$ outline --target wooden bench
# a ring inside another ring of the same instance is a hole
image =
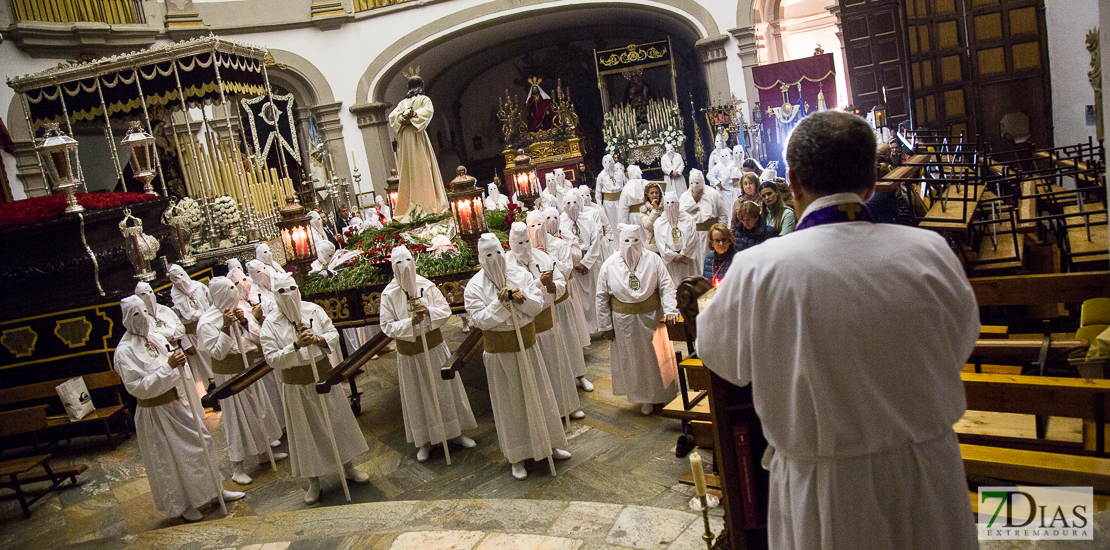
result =
[[[690,358],[679,362],[680,395],[663,407],[661,417],[682,420],[684,429],[693,436],[695,446],[709,449],[714,447],[711,415],[707,395],[711,383],[709,372],[700,359]],[[697,392],[692,397],[689,392]]]
[[[87,470],[87,466],[83,464],[73,465],[58,469],[52,469],[48,462],[52,455],[47,454],[39,454],[37,433],[47,427],[46,405],[39,406],[4,412],[0,412],[0,436],[11,436],[30,434],[34,437],[33,446],[35,455],[0,461],[0,487],[10,488],[14,490],[26,518],[30,518],[30,506],[68,478],[76,485],[76,476]],[[29,501],[21,486],[42,481],[52,481],[52,486]],[[42,467],[42,473],[32,472],[38,467]]]
[[[122,440],[130,436],[131,413],[123,403],[120,391],[123,382],[115,371],[103,371],[98,373],[88,374],[83,376],[86,387],[90,392],[101,389],[114,389],[115,403],[107,406],[98,407],[91,413],[80,420],[72,423],[66,414],[47,416],[47,433],[58,430],[65,426],[78,426],[85,427],[96,425],[101,426],[112,449],[116,448],[117,442],[113,437],[110,421],[122,418],[124,425]],[[56,387],[69,379],[67,378],[8,388],[0,389],[0,408],[24,403],[44,401],[53,406],[61,407],[61,399],[57,396]]]
[[[966,473],[970,475],[1046,485],[1068,485],[1091,486],[1101,492],[1110,492],[1110,459],[1106,458],[1105,426],[1109,411],[1107,396],[1110,391],[1110,380],[1067,378],[976,373],[962,373],[968,410],[1029,415],[1075,418],[1091,421],[1097,429],[1090,436],[1094,441],[1079,445],[1036,438],[1022,438],[966,434],[960,435]]]

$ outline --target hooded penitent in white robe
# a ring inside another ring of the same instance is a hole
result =
[[[342,465],[336,464],[321,405],[320,395],[329,412],[341,461],[345,463],[369,449],[342,389],[338,385],[325,394],[316,394],[311,360],[315,360],[318,372],[325,373],[331,369],[326,353],[338,351],[338,334],[326,312],[317,304],[300,301],[300,293],[296,283],[291,276],[279,274],[274,280],[274,290],[278,311],[266,318],[260,333],[261,344],[266,360],[282,377],[286,423],[292,476],[311,478],[337,472],[342,475]],[[326,350],[314,345],[299,349],[295,346],[298,333],[290,317],[298,319],[313,332],[326,340]]]
[[[361,252],[343,249],[337,250],[335,246],[329,242],[317,244],[317,259],[310,264],[310,273],[315,273],[325,277],[332,277],[347,266],[359,256]],[[360,347],[363,342],[367,342],[377,332],[378,326],[373,326],[374,332],[366,330],[371,327],[361,327],[341,329],[341,334],[345,340],[348,352],[352,352]],[[329,358],[336,363],[342,359],[341,355],[334,355]]]
[[[276,312],[276,304],[272,290],[272,278],[276,274],[258,259],[247,262],[247,268],[253,284],[248,291],[254,302],[260,305],[264,317]],[[259,380],[260,388],[265,394],[276,414],[276,418],[280,427],[284,432],[285,422],[277,372],[273,371]]]
[[[622,218],[619,213],[619,203],[624,183],[623,174],[619,172],[611,155],[605,155],[602,161],[603,169],[596,179],[594,202],[604,212],[605,216],[614,227]]]
[[[703,175],[696,168],[690,171],[690,188],[679,198],[679,206],[680,210],[689,214],[694,218],[695,226],[699,235],[698,265],[702,264],[708,252],[708,230],[715,222],[729,227],[730,212],[723,204],[717,191],[705,184]],[[704,191],[699,201],[694,201],[693,192],[700,189]]]
[[[544,310],[537,318],[536,337],[559,408],[559,416],[568,416],[580,408],[572,359],[575,354],[584,361],[581,348],[576,346],[576,342],[568,342],[567,329],[560,323],[556,309],[555,300],[562,300],[564,304],[569,297],[567,293],[567,282],[555,260],[542,251],[534,249],[527,225],[521,222],[514,222],[511,227],[509,237],[510,251],[506,256],[506,261],[528,271],[533,276],[533,286],[544,299]],[[539,278],[546,272],[551,272],[555,293],[551,294]],[[541,331],[542,325],[547,325],[546,329]]]
[[[501,194],[496,183],[489,183],[487,186],[487,195],[483,200],[486,210],[495,210],[507,208],[509,200],[507,196]]]
[[[663,203],[664,214],[655,221],[654,228],[655,240],[658,251],[674,284],[678,285],[687,277],[702,275],[702,261],[698,260],[700,235],[696,230],[693,217],[680,210],[678,196],[668,191],[664,196]],[[677,260],[680,255],[682,260]]]
[[[393,217],[406,217],[418,206],[424,213],[439,213],[447,210],[448,204],[444,186],[432,144],[426,130],[434,114],[433,104],[429,97],[421,93],[402,99],[388,117],[390,126],[397,135],[397,152],[398,170],[400,178],[396,208]],[[414,116],[406,119],[405,114],[410,108]]]
[[[628,166],[629,178],[622,189],[617,213],[621,216],[616,223],[638,223],[640,206],[644,203],[644,188],[648,182],[642,178],[642,170],[636,165]],[[629,221],[635,216],[635,222]]]
[[[147,282],[139,282],[136,287],[135,293],[143,302],[153,322],[153,330],[161,335],[175,347],[178,341],[183,339],[185,334],[185,328],[178,316],[171,308],[157,303],[152,287]]]
[[[557,168],[552,171],[554,178],[554,188],[549,190],[556,198],[556,209],[561,208],[563,196],[567,191],[574,189],[574,184],[566,180],[566,176],[563,168]]]
[[[154,508],[174,518],[191,508],[196,509],[217,497],[216,484],[201,445],[202,437],[212,456],[215,452],[206,429],[198,435],[196,423],[186,404],[179,398],[164,395],[176,391],[182,374],[169,366],[168,342],[150,327],[154,324],[149,318],[142,300],[134,295],[121,300],[123,323],[127,330],[116,346],[113,364],[128,392],[139,400],[154,400],[161,397],[166,403],[155,406],[145,406],[139,401],[134,417],[136,435],[151,491]]]
[[[620,230],[621,251],[608,259],[602,267],[598,281],[596,304],[601,331],[614,330],[615,335],[610,347],[613,395],[625,395],[630,402],[644,404],[667,403],[677,396],[677,365],[673,348],[666,327],[659,321],[666,315],[677,315],[676,289],[659,256],[642,250],[639,227],[625,224]],[[611,304],[611,299],[645,310],[639,313],[621,313],[616,310],[625,306]],[[644,307],[653,301],[658,305],[653,308]],[[636,281],[629,280],[634,272]]]
[[[577,193],[569,192],[564,197],[564,210],[560,217],[560,233],[563,239],[582,254],[577,264],[587,268],[588,272],[584,274],[576,272],[573,279],[582,297],[595,296],[597,275],[604,259],[601,255],[602,240],[604,239],[596,219],[582,214],[581,199]],[[599,333],[596,310],[587,306],[583,311],[587,330],[592,334]]]
[[[718,134],[715,138],[715,148],[710,154],[707,166],[707,171],[712,171],[718,163],[731,164],[734,159],[732,153],[727,144],[727,137],[723,134]]]
[[[581,250],[557,236],[559,229],[559,214],[553,209],[546,209],[541,213],[529,213],[527,221],[534,246],[544,251],[557,262],[558,267],[567,281],[569,299],[556,305],[556,312],[564,326],[569,328],[563,335],[567,346],[578,345],[581,356],[581,349],[591,344],[590,336],[583,311],[588,303],[592,308],[592,300],[586,303],[581,294],[578,285],[572,281],[577,274],[573,269],[574,264],[581,258]],[[584,356],[580,367],[577,360],[572,353],[570,357],[576,377],[585,375]]]
[[[379,309],[382,331],[392,338],[397,348],[397,367],[403,417],[407,441],[419,448],[426,443],[434,444],[460,436],[463,430],[474,429],[477,425],[460,377],[443,381],[439,371],[446,363],[451,353],[440,331],[451,316],[450,306],[439,288],[429,280],[416,274],[414,260],[406,247],[394,247],[391,256],[395,277],[382,292]],[[427,306],[429,315],[421,324],[414,326],[409,296]],[[432,372],[428,373],[421,337],[428,333],[429,356]],[[443,434],[436,413],[432,390],[434,384],[443,422]]]
[[[977,302],[959,261],[941,236],[921,229],[859,221],[813,226],[738,253],[711,303],[698,317],[698,352],[707,367],[735,385],[751,385],[755,409],[774,455],[770,462],[768,533],[771,548],[833,549],[838,548],[959,549],[978,548],[957,437],[951,426],[963,416],[966,404],[960,373],[980,331]],[[843,194],[819,198],[806,211],[807,215],[822,207],[862,202],[857,195]],[[914,337],[893,342],[890,335],[876,327],[894,327]]]
[[[543,297],[535,288],[530,274],[517,266],[506,262],[499,242],[495,235],[486,233],[479,241],[479,258],[482,268],[467,284],[464,293],[465,308],[473,325],[484,331],[484,359],[494,420],[501,452],[510,463],[517,463],[529,458],[539,461],[551,456],[553,448],[565,449],[567,445],[556,402],[545,364],[537,346],[525,342],[526,348],[522,353],[517,345],[512,315],[525,334],[535,315],[543,310]],[[516,286],[525,297],[524,304],[512,304],[511,309],[497,298],[498,291],[506,286]],[[495,340],[511,343],[504,352],[492,351]],[[535,382],[536,397],[530,390],[529,378]]]
[[[305,215],[310,218],[309,226],[314,246],[318,249],[321,244],[330,242],[325,231],[323,219],[319,212],[310,209]]]
[[[271,249],[267,243],[260,243],[256,245],[255,254],[255,259],[265,265],[271,272],[271,274],[275,274],[285,272],[284,268],[275,261]]]
[[[192,280],[184,269],[179,264],[172,264],[168,276],[172,283],[171,296],[174,311],[184,325],[186,334],[182,339],[182,346],[187,354],[187,361],[194,379],[198,396],[205,395],[209,379],[214,378],[207,354],[197,348],[196,325],[201,315],[210,305],[210,298],[207,287],[201,282]],[[189,350],[195,353],[189,354]]]
[[[214,277],[209,286],[213,301],[212,305],[201,317],[197,331],[200,347],[211,357],[217,385],[223,384],[248,368],[243,363],[240,350],[247,353],[248,365],[252,367],[264,361],[257,344],[260,327],[248,310],[244,310],[247,326],[237,323],[233,326],[226,326],[222,311],[240,308],[236,286],[227,277]],[[281,437],[281,429],[276,418],[276,413],[267,395],[254,384],[245,390],[228,398],[220,400],[223,429],[227,438],[229,459],[234,463],[248,461],[247,466],[268,460],[267,453],[270,442]]]
[[[664,175],[664,180],[666,185],[665,192],[674,192],[677,196],[681,196],[686,190],[686,181],[683,175],[685,168],[684,161],[681,155],[674,151],[673,145],[669,143],[666,146],[666,152],[660,159],[661,169]]]

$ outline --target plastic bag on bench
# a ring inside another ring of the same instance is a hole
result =
[[[71,422],[75,422],[83,418],[95,410],[89,393],[82,377],[76,377],[66,381],[56,387],[56,391],[60,398],[66,410],[68,416]]]

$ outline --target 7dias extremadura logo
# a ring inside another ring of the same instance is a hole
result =
[[[1009,487],[980,487],[978,491],[978,539],[983,540],[1093,540],[1093,491],[1091,487]]]

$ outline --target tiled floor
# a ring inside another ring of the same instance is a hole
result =
[[[454,499],[530,499],[560,501],[552,506],[578,501],[652,507],[686,512],[691,490],[677,481],[688,468],[688,460],[674,457],[674,447],[681,428],[677,420],[641,416],[637,407],[610,393],[607,342],[598,339],[587,349],[588,373],[596,388],[593,393],[579,392],[587,418],[572,423],[568,436],[573,459],[557,464],[558,477],[550,477],[546,463],[528,464],[530,476],[525,482],[513,479],[497,445],[483,367],[473,366],[461,372],[479,427],[467,433],[479,443],[475,449],[452,449],[452,466],[446,466],[442,452],[434,451],[428,462],[415,462],[415,447],[405,441],[393,352],[371,363],[358,380],[364,410],[358,420],[371,449],[354,462],[372,477],[368,485],[350,485],[352,503],[381,503],[389,501],[440,501]],[[101,438],[75,441],[54,451],[54,464],[85,463],[89,468],[76,487],[67,483],[33,506],[32,518],[24,520],[11,490],[0,491],[0,548],[49,548],[71,543],[136,535],[181,524],[181,520],[167,518],[153,509],[150,492],[134,437],[110,452]],[[236,529],[237,522],[313,508],[315,513],[344,515],[348,511],[336,477],[325,480],[320,504],[305,506],[300,481],[290,476],[288,461],[278,463],[279,472],[271,472],[268,465],[252,473],[255,482],[245,488],[246,498],[228,505],[232,518],[219,521],[220,529]],[[210,413],[205,421],[215,437],[218,460],[229,477],[226,442],[219,427],[219,415]],[[452,349],[464,336],[456,318],[443,332]],[[217,507],[206,509],[204,525],[222,517]],[[481,538],[481,548],[512,547]],[[465,530],[484,530],[480,524],[468,524]],[[241,489],[228,480],[226,488]],[[289,541],[278,537],[267,541]]]

